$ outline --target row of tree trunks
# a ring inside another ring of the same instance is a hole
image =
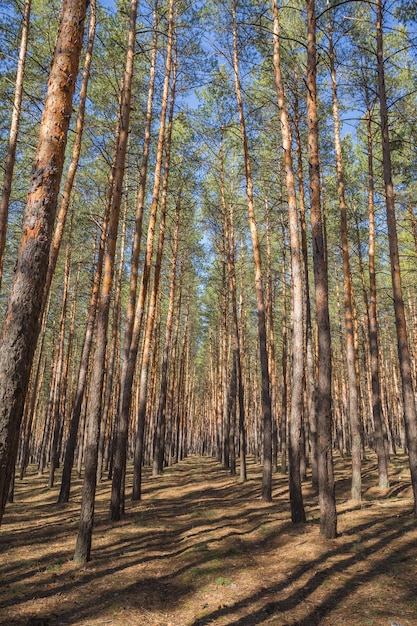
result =
[[[172,57],[172,44],[174,15],[173,4],[171,0],[169,10],[165,72],[157,149],[152,198],[152,202],[149,219],[145,257],[139,292],[134,312],[133,320],[128,317],[126,331],[131,332],[129,347],[127,338],[125,344],[120,386],[120,405],[118,419],[118,424],[110,509],[110,519],[115,521],[119,519],[123,513],[124,493],[124,482],[126,462],[126,446],[129,417],[132,400],[132,390],[145,305],[151,269],[155,231],[160,189],[160,183],[165,135],[165,131]],[[148,98],[148,107],[152,97],[153,81],[151,72],[150,86]],[[133,283],[131,280],[130,289],[130,302],[133,303]],[[141,202],[141,197],[138,198],[138,207]],[[157,41],[154,36],[154,47]]]

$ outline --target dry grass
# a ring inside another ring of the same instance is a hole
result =
[[[101,625],[136,626],[251,626],[262,624],[285,626],[343,625],[354,626],[390,626],[394,620],[405,626],[417,626],[417,525],[412,513],[412,502],[406,458],[397,458],[391,465],[391,489],[383,494],[376,489],[376,463],[372,457],[364,465],[364,499],[360,505],[349,501],[349,464],[338,457],[336,466],[339,524],[339,538],[329,542],[319,538],[317,500],[307,483],[303,486],[308,523],[294,527],[290,522],[287,481],[284,475],[274,476],[274,503],[266,504],[260,501],[260,466],[249,463],[249,481],[242,486],[212,459],[191,457],[165,472],[164,476],[153,480],[145,473],[143,501],[134,504],[127,500],[125,519],[117,525],[108,522],[109,483],[103,483],[98,489],[92,561],[83,569],[72,563],[80,498],[80,481],[75,482],[71,504],[56,505],[57,489],[47,490],[44,479],[32,473],[16,485],[15,503],[8,506],[0,534],[0,624],[9,626],[25,624],[95,626]]]

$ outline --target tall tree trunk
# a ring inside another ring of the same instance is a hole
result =
[[[273,58],[275,82],[280,117],[282,144],[283,144],[288,207],[288,221],[290,241],[291,282],[292,292],[291,305],[292,319],[292,339],[291,402],[289,428],[290,435],[289,462],[289,485],[292,522],[297,523],[306,521],[302,495],[300,467],[300,447],[303,441],[302,436],[303,395],[304,385],[304,365],[303,292],[298,221],[292,154],[292,141],[285,97],[285,92],[281,70],[280,35],[279,14],[276,0],[272,0],[272,7],[274,24],[273,31],[273,43],[274,51]]]
[[[156,316],[164,246],[167,208],[167,198],[169,179],[173,122],[176,87],[177,66],[175,57],[173,65],[173,76],[171,90],[171,98],[166,143],[166,150],[164,166],[164,174],[162,188],[161,211],[158,246],[155,263],[154,280],[149,306],[144,336],[144,343],[139,381],[139,398],[137,435],[134,459],[134,470],[132,496],[132,500],[137,500],[141,498],[142,467],[143,455],[143,435],[146,417],[148,389],[149,366]]]
[[[382,139],[383,169],[387,223],[395,317],[397,337],[398,355],[401,374],[405,429],[414,500],[414,512],[417,517],[417,422],[407,330],[402,288],[395,210],[394,190],[392,179],[391,154],[389,140],[388,112],[386,98],[383,47],[383,15],[382,0],[376,0],[377,63]]]
[[[234,222],[234,206],[232,202],[227,208],[224,168],[223,142],[221,137],[220,145],[219,160],[222,212],[223,212],[224,235],[226,247],[226,254],[230,297],[232,312],[232,328],[233,338],[232,342],[233,358],[233,367],[232,378],[229,397],[236,405],[236,394],[238,399],[239,421],[240,478],[240,482],[245,482],[247,478],[246,459],[246,432],[245,417],[244,390],[242,372],[242,366],[239,323],[237,307],[237,297],[235,251]],[[230,438],[231,445],[234,444],[232,436]],[[230,416],[234,420],[234,414]]]
[[[287,279],[286,274],[287,270],[286,255],[286,241],[284,220],[282,216],[281,220],[283,245],[282,262],[282,272],[281,276],[282,288],[282,343],[281,366],[282,374],[281,409],[281,470],[284,474],[288,472],[287,461],[287,442],[288,436],[287,432],[288,416],[288,412],[287,408],[288,402],[288,348],[287,313]]]
[[[49,474],[48,487],[52,488],[54,484],[55,471],[58,466],[59,458],[59,441],[61,433],[62,420],[61,407],[61,396],[62,382],[64,363],[65,329],[67,317],[67,308],[69,292],[71,265],[71,239],[68,240],[67,246],[64,273],[64,281],[58,339],[58,346],[56,360],[56,374],[55,385],[53,393],[53,400],[51,417],[53,421],[53,432],[51,446],[50,471]]]
[[[329,24],[328,34],[330,50],[330,63],[332,94],[332,102],[334,126],[334,138],[338,194],[340,214],[341,243],[342,253],[343,277],[346,338],[346,361],[348,376],[348,407],[351,430],[352,475],[351,490],[352,500],[361,501],[361,459],[362,445],[359,412],[359,403],[356,370],[357,355],[355,349],[352,295],[352,281],[350,265],[350,256],[348,235],[347,210],[342,160],[342,149],[340,135],[340,129],[335,60],[335,53],[332,35],[332,25]]]
[[[174,245],[171,266],[170,291],[167,317],[165,331],[165,339],[162,359],[161,372],[161,379],[154,437],[154,452],[152,470],[153,477],[163,472],[164,462],[166,415],[169,365],[172,346],[172,336],[174,312],[177,276],[177,267],[179,236],[179,227],[181,200],[181,196],[179,195],[176,206],[175,224],[174,233]]]
[[[369,270],[369,306],[367,312],[371,377],[371,397],[375,444],[378,461],[379,487],[383,489],[389,488],[388,465],[388,445],[387,436],[384,430],[381,393],[380,358],[378,335],[377,304],[376,274],[375,267],[375,214],[374,191],[373,152],[373,146],[371,120],[371,111],[368,92],[366,87],[366,98],[367,110],[366,114],[367,128],[368,170],[368,198],[369,232],[368,260]]]
[[[275,309],[274,294],[274,289],[272,277],[271,238],[270,212],[268,199],[266,197],[265,202],[266,232],[266,255],[267,261],[266,284],[266,305],[268,325],[269,351],[269,366],[271,389],[271,410],[272,432],[272,466],[273,472],[277,472],[278,466],[278,439],[277,426],[278,418],[277,401],[278,397],[277,388],[276,355],[275,341],[274,322],[275,318],[274,313]]]
[[[118,427],[114,462],[111,499],[109,516],[111,520],[116,521],[120,519],[122,512],[122,503],[124,496],[124,481],[126,462],[126,450],[129,415],[132,402],[132,390],[144,310],[148,289],[153,251],[156,221],[159,199],[161,170],[162,166],[165,131],[172,57],[173,7],[173,1],[170,0],[168,24],[166,59],[157,149],[154,176],[152,202],[149,219],[145,257],[139,292],[134,313],[130,342],[128,347],[126,338],[122,368],[118,422]],[[151,97],[151,81],[148,98],[148,108]],[[129,299],[133,300],[132,290]],[[147,170],[143,170],[144,175]]]
[[[30,189],[27,201],[15,275],[9,299],[7,316],[3,326],[0,350],[0,523],[3,515],[16,456],[20,427],[32,363],[40,328],[40,315],[55,213],[64,160],[66,143],[81,49],[86,8],[86,0],[64,0],[61,22],[51,68],[37,151],[31,177]]]
[[[308,254],[304,180],[302,147],[300,133],[300,127],[298,97],[296,92],[294,104],[294,122],[297,156],[297,172],[299,192],[299,208],[301,232],[301,242],[304,280],[305,302],[305,330],[306,336],[305,343],[307,407],[309,431],[310,455],[310,459],[313,489],[318,490],[317,447],[317,425],[315,401],[315,369],[313,347],[313,337],[311,307],[309,279]]]
[[[331,343],[328,298],[327,256],[325,245],[325,232],[322,217],[320,191],[320,177],[317,102],[316,71],[317,62],[316,53],[316,31],[315,0],[306,0],[307,14],[307,106],[308,128],[308,149],[311,211],[310,215],[312,232],[316,311],[318,337],[317,344],[318,374],[316,393],[316,404],[318,443],[318,475],[319,485],[320,531],[325,538],[334,538],[337,533],[337,522],[332,453],[331,375]]]
[[[265,303],[260,246],[255,216],[253,183],[243,105],[241,84],[239,74],[236,9],[236,0],[233,0],[232,10],[233,20],[233,64],[236,96],[238,108],[245,169],[248,218],[251,235],[255,268],[255,284],[257,304],[258,330],[262,387],[261,394],[263,430],[263,465],[262,488],[262,500],[267,501],[272,501],[272,433],[271,410],[270,384],[268,360]]]
[[[31,0],[25,0],[21,39],[16,78],[16,82],[8,147],[0,206],[0,289],[2,282],[3,270],[6,242],[10,196],[15,162],[21,111],[21,107],[23,92],[24,73],[25,69],[27,51],[31,4]]]
[[[96,343],[92,373],[91,387],[87,420],[85,458],[85,470],[79,526],[74,558],[75,562],[83,564],[90,560],[97,473],[99,432],[102,404],[102,398],[107,342],[108,323],[110,308],[110,303],[113,280],[119,218],[122,195],[126,152],[129,133],[129,124],[131,105],[131,91],[136,35],[136,25],[138,0],[132,0],[130,8],[128,46],[121,95],[120,120],[120,131],[117,152],[112,200],[109,221],[107,245],[104,261],[103,274],[103,281],[98,305]]]

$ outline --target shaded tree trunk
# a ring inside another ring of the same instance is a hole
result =
[[[351,485],[351,496],[353,500],[361,501],[361,460],[362,446],[360,422],[358,390],[356,368],[357,356],[355,348],[352,290],[353,289],[350,265],[350,256],[348,234],[347,209],[342,160],[342,149],[340,135],[340,129],[335,60],[335,53],[332,36],[332,25],[330,24],[328,29],[330,50],[330,61],[334,130],[334,138],[338,194],[340,214],[341,244],[342,252],[344,305],[345,313],[346,345],[346,360],[348,376],[348,403],[349,419],[351,427],[352,480]]]
[[[326,538],[334,538],[337,533],[337,523],[333,468],[332,447],[331,378],[331,344],[328,295],[327,255],[325,245],[325,232],[322,217],[320,191],[320,176],[318,130],[316,72],[317,61],[316,54],[316,31],[315,0],[306,0],[307,14],[307,97],[309,173],[310,187],[310,215],[312,232],[317,330],[318,335],[317,346],[318,374],[316,392],[316,405],[318,444],[318,471],[320,518],[320,533]]]

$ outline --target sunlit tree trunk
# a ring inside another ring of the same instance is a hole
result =
[[[378,459],[379,481],[379,487],[386,490],[389,486],[388,469],[388,458],[384,434],[381,395],[380,364],[378,334],[376,277],[375,264],[375,215],[374,192],[373,153],[373,147],[370,104],[367,97],[367,112],[366,116],[367,124],[368,170],[368,197],[369,231],[368,261],[369,267],[369,294],[368,327],[372,388],[372,409],[374,424],[376,450]]]
[[[17,452],[19,433],[31,368],[40,328],[40,316],[59,187],[62,174],[69,123],[82,43],[86,6],[86,0],[64,0],[60,27],[49,77],[46,99],[41,123],[39,142],[32,171],[30,187],[23,223],[23,232],[20,244],[15,275],[9,299],[7,316],[3,326],[0,350],[0,522],[3,515]]]
[[[96,28],[96,0],[91,0],[89,29],[87,47],[84,62],[81,87],[79,92],[78,111],[75,130],[75,135],[71,158],[62,193],[62,197],[56,221],[55,229],[50,250],[45,287],[44,304],[48,295],[54,274],[64,231],[73,188],[76,174],[81,153],[88,85],[90,73]]]
[[[58,347],[56,361],[56,378],[53,393],[52,416],[53,424],[51,448],[50,463],[50,468],[48,484],[49,488],[53,487],[54,483],[55,471],[58,466],[59,456],[59,441],[63,417],[61,413],[61,402],[62,382],[64,363],[65,331],[67,316],[67,308],[69,293],[70,278],[71,258],[71,242],[69,239],[67,246],[64,273],[64,282],[62,296],[61,314],[60,318],[58,338]]]
[[[305,345],[307,407],[309,431],[310,455],[310,459],[312,478],[312,482],[314,489],[318,490],[317,447],[317,425],[315,401],[315,370],[313,346],[313,337],[310,292],[309,278],[307,234],[304,179],[302,147],[300,134],[299,121],[299,117],[298,94],[296,92],[294,104],[294,123],[297,157],[297,173],[299,193],[299,209],[301,232],[301,241],[304,281],[305,305],[305,334],[306,332]]]
[[[300,447],[302,443],[302,429],[304,374],[303,290],[298,221],[292,154],[292,141],[281,68],[280,37],[279,13],[276,0],[273,0],[272,5],[274,23],[273,34],[273,42],[274,52],[273,56],[275,83],[280,117],[282,144],[283,145],[288,206],[288,223],[290,242],[291,281],[292,295],[291,300],[292,328],[291,346],[292,350],[291,389],[291,403],[289,425],[289,481],[291,516],[294,523],[304,522],[306,518],[304,509],[301,485],[300,462]]]
[[[26,61],[31,7],[31,0],[25,0],[21,39],[17,69],[15,91],[13,106],[8,149],[6,159],[2,193],[0,205],[0,289],[2,282],[3,270],[6,242],[10,196],[15,162],[22,103],[24,75]]]
[[[383,15],[382,0],[376,0],[376,15],[377,61],[380,110],[382,138],[383,173],[384,180],[386,212],[394,305],[398,352],[401,377],[405,428],[414,500],[414,512],[417,517],[417,421],[412,376],[411,362],[408,341],[402,286],[396,222],[394,192],[392,177],[391,156],[389,140],[388,112],[386,99],[383,46]]]

